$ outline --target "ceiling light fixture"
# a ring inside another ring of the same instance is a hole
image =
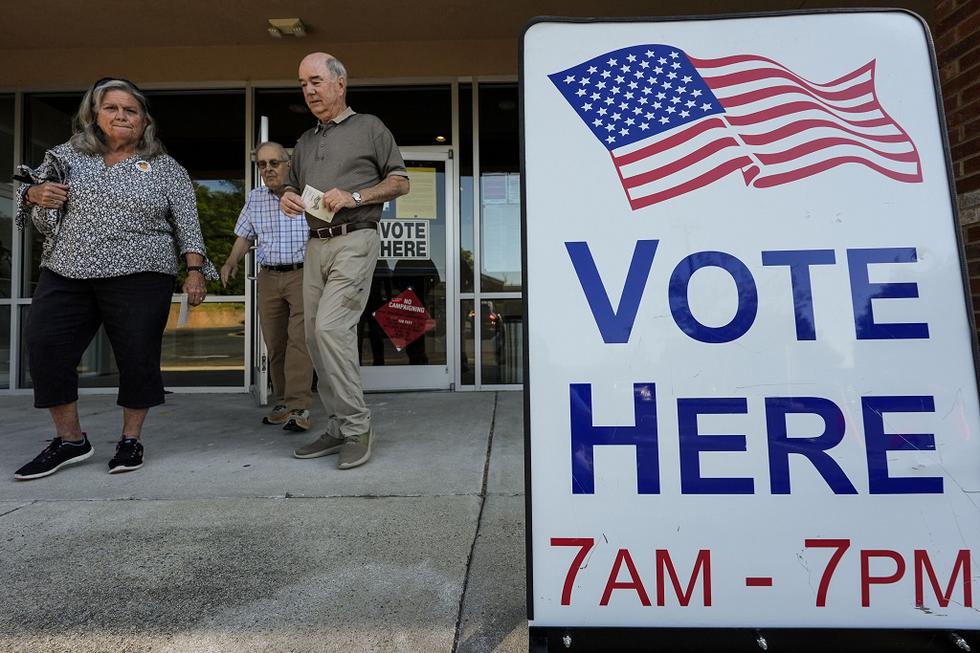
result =
[[[268,18],[269,27],[267,28],[269,35],[275,38],[281,38],[285,35],[291,35],[297,37],[303,37],[307,34],[306,26],[300,18]]]

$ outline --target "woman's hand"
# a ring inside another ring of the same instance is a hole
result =
[[[34,185],[29,188],[26,194],[27,200],[31,203],[46,209],[58,209],[62,208],[67,200],[69,188],[69,185],[52,182],[45,182],[45,183]]]
[[[188,298],[188,303],[192,306],[198,306],[203,302],[206,296],[206,279],[201,271],[194,270],[188,272],[182,288],[183,292],[187,294]]]

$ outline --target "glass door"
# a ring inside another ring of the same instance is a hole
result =
[[[455,349],[452,337],[456,332],[455,298],[451,295],[456,283],[452,249],[453,238],[452,199],[453,162],[448,148],[402,149],[411,182],[411,193],[385,204],[381,222],[382,250],[376,268],[368,302],[357,329],[362,376],[365,390],[374,391],[421,389],[450,389],[452,382]]]

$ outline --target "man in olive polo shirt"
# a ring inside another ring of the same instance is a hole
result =
[[[304,280],[305,330],[309,349],[319,380],[319,394],[329,417],[328,430],[316,440],[294,451],[296,458],[312,458],[339,453],[338,468],[350,469],[368,461],[374,437],[369,411],[364,400],[357,349],[356,328],[367,301],[375,265],[380,252],[380,238],[377,227],[384,202],[409,193],[409,183],[404,164],[392,134],[376,116],[354,113],[346,104],[347,71],[339,60],[325,52],[309,53],[299,64],[299,79],[307,105],[319,123],[301,136],[294,150],[292,162],[279,203],[285,214],[295,217],[305,214],[311,231],[305,255]],[[302,194],[308,185],[324,193],[320,205],[335,214],[329,224],[306,212]]]

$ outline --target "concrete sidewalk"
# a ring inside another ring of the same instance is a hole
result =
[[[379,441],[371,461],[359,469],[338,471],[335,456],[303,461],[292,458],[291,449],[315,436],[324,414],[314,411],[314,431],[296,435],[259,423],[264,412],[246,395],[169,395],[167,405],[152,410],[144,432],[146,467],[130,474],[106,474],[122,415],[110,396],[83,396],[80,402],[83,424],[97,452],[90,460],[44,479],[15,483],[12,471],[41,451],[52,434],[46,412],[32,409],[30,397],[0,397],[0,640],[0,651],[267,652],[304,651],[526,652],[522,394],[521,393],[416,393],[369,395]]]

